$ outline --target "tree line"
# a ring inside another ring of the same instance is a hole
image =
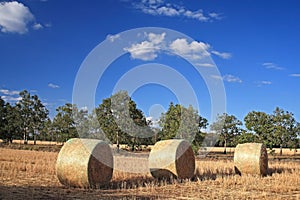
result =
[[[126,91],[121,91],[108,98],[103,99],[102,103],[91,112],[83,108],[79,108],[75,105],[70,103],[58,107],[54,118],[50,119],[48,110],[37,95],[32,95],[26,90],[20,92],[20,100],[13,105],[4,101],[0,96],[0,138],[9,144],[15,139],[23,139],[25,145],[30,138],[34,143],[38,140],[64,142],[73,137],[94,138],[110,141],[115,144],[127,144],[133,151],[143,145],[150,145],[160,140],[175,138],[184,138],[190,141],[195,151],[200,147],[204,145],[209,146],[213,145],[224,146],[224,153],[226,153],[226,147],[248,142],[261,142],[270,148],[276,147],[285,148],[295,148],[299,147],[300,125],[295,119],[293,113],[289,112],[277,107],[271,114],[258,111],[251,111],[244,118],[244,123],[232,115],[225,113],[218,115],[217,119],[209,125],[208,120],[201,116],[192,106],[186,107],[171,102],[167,111],[161,115],[158,123],[160,127],[153,127],[152,121],[147,121],[145,115],[131,98]],[[210,132],[204,131],[209,128]]]

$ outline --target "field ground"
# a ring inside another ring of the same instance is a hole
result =
[[[0,148],[0,199],[300,199],[300,159],[295,159],[295,156],[286,156],[291,159],[281,159],[281,160],[270,158],[269,162],[270,170],[270,175],[265,177],[251,176],[244,176],[234,175],[232,156],[225,157],[223,154],[215,153],[213,158],[207,157],[196,161],[197,168],[195,180],[172,180],[170,181],[153,179],[149,173],[142,174],[114,171],[113,178],[110,184],[101,189],[82,189],[67,187],[60,184],[55,174],[55,164],[58,152],[48,152],[10,149],[6,148]],[[115,164],[119,170],[125,166],[130,169],[134,167],[144,171],[147,166],[147,158],[142,158],[138,160],[119,157],[115,157]],[[221,160],[217,158],[218,155],[223,156]]]

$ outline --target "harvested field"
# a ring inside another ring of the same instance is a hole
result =
[[[147,168],[147,160],[144,156],[137,160],[131,158],[120,156],[115,159],[115,164],[119,170],[115,170],[111,182],[100,189],[81,189],[63,186],[59,182],[55,174],[55,164],[58,153],[8,149],[0,148],[0,199],[105,199],[212,199],[300,199],[300,164],[299,160],[278,160],[270,159],[269,164],[271,174],[265,177],[253,176],[248,175],[244,176],[235,175],[234,170],[234,164],[232,158],[219,160],[206,158],[205,159],[196,161],[196,178],[190,181],[186,180],[181,181],[175,180],[166,181],[153,179],[149,173],[133,173],[119,171],[124,167],[128,168],[135,167],[142,171]]]

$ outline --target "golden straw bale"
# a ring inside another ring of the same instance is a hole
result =
[[[195,157],[192,149],[188,141],[180,139],[175,139],[171,140],[166,140],[160,141],[155,144],[151,150],[149,157],[149,168],[151,173],[154,178],[168,178],[173,177],[182,179],[187,178],[191,178],[194,176],[195,166]]]
[[[102,185],[106,184],[111,180],[113,172],[113,157],[111,149],[109,145],[103,141],[99,140],[91,139],[84,139],[74,138],[67,141],[61,149],[58,155],[56,166],[56,173],[58,178],[61,183],[65,185],[74,187],[91,188],[96,188]]]
[[[247,143],[243,144],[238,144],[236,148],[235,147],[234,160],[235,170],[238,174],[242,175],[243,174],[262,175],[263,176],[267,175],[268,171],[268,157],[266,147],[261,143]]]

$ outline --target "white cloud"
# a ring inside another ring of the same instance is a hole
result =
[[[158,55],[158,53],[162,48],[162,44],[164,40],[166,33],[159,34],[149,33],[150,34],[146,34],[147,38],[148,39],[140,43],[130,45],[132,46],[128,48],[124,48],[125,51],[129,52],[132,58],[135,59],[140,59],[146,61],[154,60]]]
[[[139,43],[135,43],[128,47],[124,48],[124,52],[125,51],[130,53],[131,58],[136,59],[147,61],[153,60],[158,57],[158,54],[163,51],[186,58],[191,60],[196,61],[195,65],[201,67],[214,67],[215,65],[211,63],[207,63],[207,61],[202,61],[200,60],[209,57],[213,53],[219,56],[224,59],[229,59],[232,55],[229,53],[221,53],[217,51],[212,51],[210,45],[206,43],[196,41],[188,42],[186,38],[178,38],[168,43],[165,39],[166,33],[157,34],[153,33],[144,33],[145,40]],[[113,40],[109,34],[108,39]]]
[[[20,91],[13,90],[1,89],[0,88],[0,93],[4,94],[5,95],[19,95]]]
[[[34,21],[34,17],[32,13],[30,11],[28,7],[24,6],[25,5],[16,1],[11,1],[13,2],[1,2],[0,5],[0,27],[2,32],[7,33],[11,32],[12,33],[16,33],[23,34],[27,32],[28,30],[27,26],[29,22]]]
[[[213,12],[212,12],[208,14],[210,17],[218,20],[221,20],[222,18],[221,14]]]
[[[261,84],[267,85],[271,85],[273,83],[270,81],[261,81]]]
[[[207,51],[210,47],[208,44],[201,42],[194,41],[190,43],[184,38],[178,38],[171,43],[169,49],[174,53],[187,58],[194,60],[198,60],[205,57],[209,56],[211,54]]]
[[[184,16],[188,18],[190,18],[198,20],[202,22],[206,22],[209,21],[209,17],[208,16],[204,16],[203,11],[200,9],[196,11],[184,10],[184,9],[182,10],[183,16]]]
[[[220,57],[224,59],[229,59],[233,56],[229,53],[225,52],[219,52],[214,50],[212,51],[211,52],[211,53]]]
[[[169,7],[164,6],[162,7],[161,7],[157,9],[157,13],[160,15],[171,16],[176,16],[180,15],[179,11],[176,10],[176,9]]]
[[[218,75],[211,75],[210,77],[214,79],[221,80],[223,80],[223,77]]]
[[[262,64],[266,69],[282,70],[286,69],[285,68],[278,66],[274,63],[270,62],[266,62]]]
[[[31,27],[35,30],[38,30],[44,28],[42,24],[38,23],[36,23]]]
[[[200,67],[215,67],[215,65],[211,63],[196,63],[195,66]]]
[[[50,83],[49,82],[48,87],[55,89],[60,88],[60,86],[52,83]]]
[[[115,40],[120,38],[120,35],[119,34],[113,35],[109,35],[111,34],[107,35],[106,40],[107,38],[110,42],[114,42]]]
[[[164,16],[173,17],[177,16],[181,16],[186,18],[195,19],[202,22],[206,22],[214,20],[218,20],[221,19],[220,14],[213,12],[210,13],[206,15],[204,14],[203,10],[199,9],[194,11],[188,9],[183,6],[178,6],[180,5],[170,3],[166,3],[162,0],[143,0],[139,3],[133,3],[134,8],[139,10],[146,14]]]
[[[222,80],[226,82],[233,83],[242,83],[243,81],[238,77],[234,76],[230,74],[227,74],[223,76],[224,77],[217,75],[211,75],[211,79],[212,78],[219,80]]]
[[[260,87],[264,85],[270,85],[273,83],[270,81],[263,80],[265,81],[258,81],[254,82],[256,83],[258,87]]]
[[[160,128],[159,121],[159,119],[154,119],[154,118],[150,116],[151,117],[146,117],[146,120],[148,123],[151,122],[149,126],[153,128]]]
[[[300,77],[300,74],[291,74],[288,76],[295,77]]]
[[[223,78],[224,81],[232,83],[237,82],[238,83],[242,83],[242,80],[238,77],[228,74],[229,75],[224,75]]]
[[[19,101],[23,98],[20,97],[8,96],[4,96],[6,95],[0,97],[6,102],[14,102]]]
[[[1,97],[4,101],[8,102],[12,102],[12,103],[20,100],[22,98],[19,95],[20,91],[15,90],[1,89],[0,88],[0,93],[3,94]]]

